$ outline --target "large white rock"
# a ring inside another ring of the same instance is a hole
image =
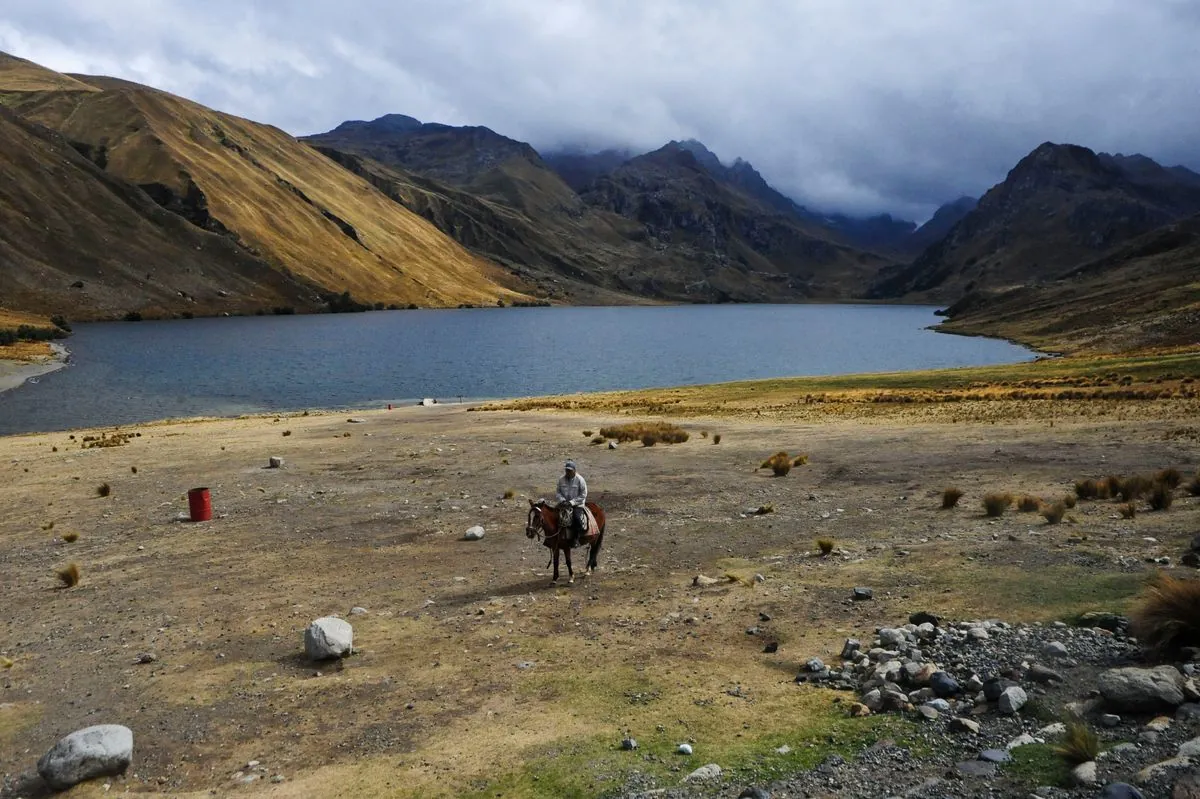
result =
[[[465,540],[472,541],[476,541],[482,539],[485,533],[483,526],[476,525],[469,528],[464,535]]]
[[[701,781],[717,779],[722,775],[722,769],[718,764],[710,763],[695,770],[684,779],[687,781]]]
[[[334,617],[325,617],[314,620],[305,630],[304,641],[306,655],[313,660],[323,660],[348,656],[351,652],[353,639],[352,626],[344,620]]]
[[[132,763],[133,735],[129,728],[118,725],[98,725],[76,731],[58,741],[38,762],[38,772],[46,783],[55,790],[65,790],[83,781],[97,777],[122,773]]]
[[[1174,666],[1165,665],[1150,669],[1131,667],[1112,669],[1101,674],[1098,681],[1100,692],[1108,706],[1117,711],[1142,712],[1152,712],[1167,708],[1173,708],[1183,703],[1185,699],[1183,688],[1184,678]]]

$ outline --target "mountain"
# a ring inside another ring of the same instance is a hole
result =
[[[1024,286],[1002,291],[975,291],[946,310],[949,320],[941,328],[956,332],[1007,337],[1047,349],[1065,352],[1117,352],[1149,347],[1200,345],[1200,214],[1163,227],[1120,244],[1101,257],[1079,265],[1058,278],[1036,286]]]
[[[886,270],[872,292],[875,297],[954,301],[976,288],[999,289],[1054,279],[1079,264],[1095,258],[1119,244],[1200,211],[1200,177],[1182,168],[1164,169],[1147,158],[1098,155],[1085,147],[1045,143],[1021,160],[1001,183],[991,189],[941,240],[927,249],[909,266]]]
[[[353,165],[392,185],[396,200],[423,214],[468,247],[520,271],[522,277],[542,287],[557,280],[564,297],[584,300],[586,282],[601,290],[686,301],[783,301],[808,297],[851,296],[863,288],[886,259],[859,252],[829,237],[818,226],[779,211],[753,191],[773,191],[747,163],[726,168],[699,143],[673,143],[664,149],[690,158],[691,169],[659,171],[656,153],[623,160],[614,153],[601,168],[603,159],[576,159],[575,164],[597,175],[577,193],[532,147],[485,128],[403,123],[399,128],[384,117],[377,124],[353,122],[306,140],[343,164],[350,162],[338,153],[359,158]],[[734,225],[711,225],[714,234],[706,241],[682,230],[670,232],[653,216],[636,211],[654,204],[680,211],[682,225],[708,225],[712,218],[724,217]],[[468,196],[487,203],[487,211],[469,202]],[[701,166],[693,151],[700,151],[708,166]],[[794,205],[777,193],[777,202]],[[695,215],[701,205],[712,210]]]
[[[637,154],[627,149],[607,149],[594,153],[581,150],[573,150],[541,151],[541,156],[546,165],[551,169],[571,188],[578,193],[597,178],[612,171]]]
[[[159,206],[137,187],[97,167],[60,135],[19,117],[0,105],[0,234],[0,306],[47,315],[60,314],[73,319],[118,318],[133,310],[147,315],[249,313],[265,308],[288,307],[311,311],[321,305],[318,292],[256,258],[227,237],[201,229]],[[94,90],[72,88],[80,94]]]
[[[945,238],[952,228],[977,206],[978,202],[974,197],[963,196],[939,207],[932,217],[909,235],[906,244],[916,255]]]
[[[22,119],[56,131],[111,178],[122,180],[179,217],[237,247],[260,282],[264,267],[277,276],[264,281],[304,287],[309,295],[346,295],[359,302],[435,306],[484,304],[525,299],[524,286],[511,273],[467,251],[428,222],[398,205],[372,186],[280,130],[221,113],[159,90],[112,78],[61,75],[8,56],[0,62],[0,103]],[[156,279],[169,284],[187,270],[183,261],[173,268],[166,262]],[[182,311],[180,302],[162,308],[165,313]],[[62,295],[67,304],[76,295]],[[310,300],[298,309],[314,307]]]

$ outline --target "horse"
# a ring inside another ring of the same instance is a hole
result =
[[[559,552],[564,552],[569,576],[568,583],[574,583],[569,540],[570,507],[566,502],[559,506],[552,505],[543,500],[529,500],[530,507],[525,533],[531,539],[538,537],[544,545],[552,550],[553,570],[552,584],[559,580]],[[590,573],[598,569],[597,556],[602,544],[606,518],[603,510],[595,503],[587,502],[586,506],[595,519],[597,529],[591,529],[582,537],[580,544],[590,545],[586,568]]]

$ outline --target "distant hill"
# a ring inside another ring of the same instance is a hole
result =
[[[614,152],[603,158],[551,157],[582,187],[578,193],[531,147],[485,128],[419,124],[386,116],[377,124],[352,122],[306,140],[336,158],[336,153],[352,154],[387,168],[398,185],[419,176],[424,188],[444,199],[459,191],[454,206],[407,189],[395,192],[408,207],[418,210],[468,247],[512,267],[542,287],[556,279],[569,298],[575,284],[589,282],[601,289],[661,299],[697,301],[784,301],[812,297],[842,297],[861,292],[886,259],[860,252],[793,215],[779,212],[771,203],[793,204],[773,191],[747,163],[726,169],[708,152],[709,167],[700,167],[692,150],[707,152],[698,142],[667,145],[671,151],[686,154],[694,168],[660,170],[655,153],[628,159]],[[684,229],[692,222],[682,218],[680,229],[668,231],[661,220],[632,209],[635,205],[643,210],[656,203],[691,208],[712,207],[711,218],[733,221],[732,228],[723,221],[707,241]],[[470,214],[470,224],[462,224],[467,195],[491,203],[487,222],[477,206]],[[381,172],[360,160],[356,167]],[[638,182],[651,176],[653,187]]]
[[[467,251],[428,222],[402,208],[374,188],[278,129],[219,113],[174,95],[122,80],[85,76],[64,76],[8,56],[0,62],[0,102],[18,117],[54,130],[109,177],[122,180],[199,230],[215,234],[241,250],[243,264],[254,263],[255,282],[305,288],[305,296],[346,294],[358,302],[431,306],[496,303],[526,298],[521,282],[514,275]],[[165,258],[156,279],[171,285],[178,276]],[[161,312],[183,312],[185,305],[172,301]],[[53,257],[53,248],[35,254],[40,261]],[[311,309],[319,304],[307,299],[297,310]],[[70,304],[77,295],[63,294],[60,302]],[[83,257],[118,257],[85,252]],[[264,266],[277,276],[263,277]]]
[[[595,153],[573,150],[542,151],[541,156],[546,165],[551,169],[574,191],[579,192],[599,177],[612,171],[637,154],[627,149],[607,149]]]
[[[910,233],[906,246],[914,251],[914,256],[942,240],[959,221],[977,207],[978,203],[976,198],[964,196],[942,205],[926,223]]]
[[[999,291],[976,291],[948,308],[949,321],[942,326],[951,331],[1008,337],[1048,349],[1068,352],[1087,351],[1114,352],[1148,347],[1200,345],[1200,216],[1192,216],[1124,242],[1097,259],[1082,263],[1059,277],[1036,286],[1025,286]]]
[[[1045,143],[1021,160],[1002,183],[992,188],[942,239],[928,248],[908,266],[887,270],[872,291],[872,296],[952,302],[974,290],[1008,288],[1050,280],[1128,240],[1200,212],[1200,176],[1182,168],[1164,169],[1145,157],[1104,156],[1080,146]]]

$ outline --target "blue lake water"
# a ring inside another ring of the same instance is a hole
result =
[[[427,397],[450,401],[704,383],[757,378],[919,369],[1014,362],[1033,357],[1028,350],[1000,340],[944,335],[925,329],[938,321],[933,307],[862,305],[721,305],[707,306],[421,310],[339,315],[223,318],[153,322],[81,324],[66,344],[72,354],[68,367],[0,395],[0,434],[131,423],[165,418],[325,408],[375,407]]]

